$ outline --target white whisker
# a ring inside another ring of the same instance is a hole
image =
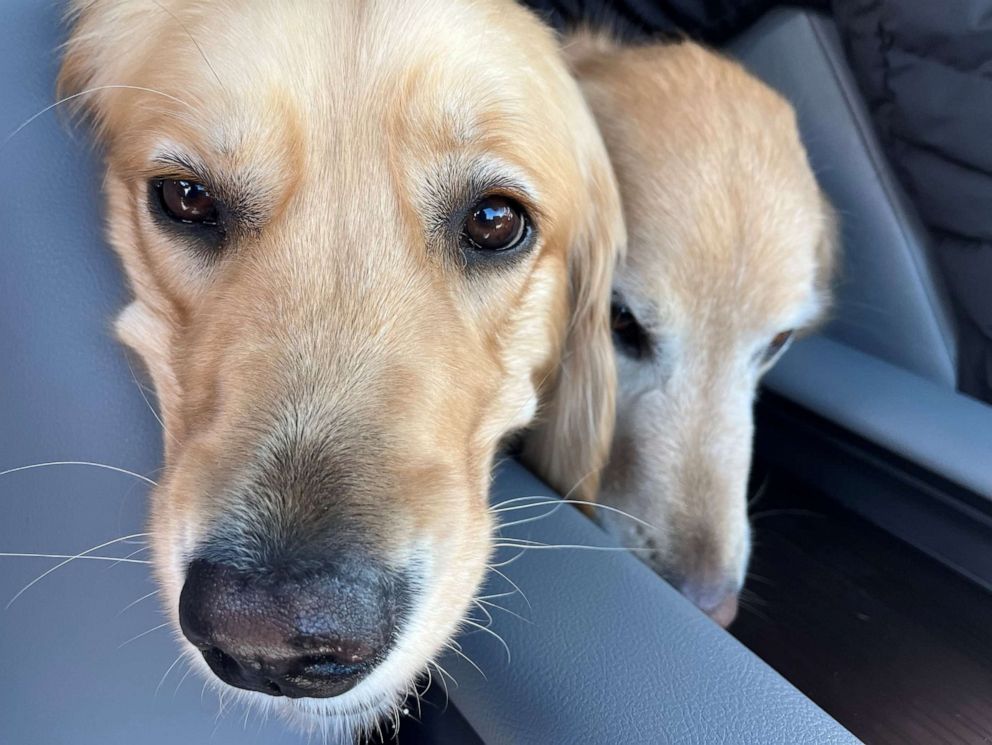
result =
[[[185,652],[181,652],[167,669],[157,685],[153,694],[153,698],[156,698],[162,686],[170,673],[180,661],[184,659]]]
[[[178,692],[182,685],[192,672],[194,668],[192,664],[188,663],[186,671],[180,679],[174,691],[173,696],[173,700],[177,696]]]
[[[493,617],[486,608],[482,605],[478,599],[473,598],[472,602],[476,604],[480,611],[485,615],[489,625],[491,626],[493,622]]]
[[[489,565],[489,568],[492,569],[503,568],[510,565],[518,560],[525,555],[523,550],[514,555],[510,558],[501,562]]]
[[[44,572],[26,585],[12,597],[5,607],[8,608],[25,592],[37,583],[49,575],[76,559],[82,558],[95,551],[122,541],[147,536],[149,533],[139,533],[117,538],[92,547],[75,555],[69,556],[59,563]],[[133,562],[138,560],[124,558],[119,561]]]
[[[160,426],[163,432],[174,442],[178,444],[178,441],[166,427],[164,422],[147,396],[143,385],[138,379],[133,367],[129,356],[125,354],[125,359],[127,363],[129,371],[142,399],[153,416]]]
[[[532,606],[526,596],[517,584],[497,568],[489,564],[488,569],[499,576],[512,586],[516,592],[520,594],[523,599],[527,604],[529,609],[532,610]]]
[[[110,84],[93,87],[67,96],[47,106],[30,117],[10,133],[0,144],[0,149],[6,146],[12,138],[44,114],[61,105],[82,96],[108,89],[120,89],[141,91],[155,94],[181,104],[193,110],[193,107],[188,103],[164,92],[140,86],[120,84]]]
[[[133,601],[123,608],[117,615],[119,616],[142,601],[151,597],[158,594],[161,590],[157,589],[144,595]]]
[[[493,544],[497,548],[518,548],[524,550],[536,550],[567,549],[597,551],[608,552],[629,552],[650,551],[655,550],[645,547],[625,547],[597,546],[578,544],[525,544],[510,542]]]
[[[0,552],[0,557],[27,558],[66,559],[79,560],[102,561],[122,563],[140,564],[145,565],[152,563],[147,560],[128,559],[119,557],[111,557],[87,555],[75,555],[43,553],[5,552]]]
[[[484,604],[495,609],[502,611],[517,618],[522,621],[531,624],[534,622],[527,618],[505,607],[480,598],[476,598],[475,602]]]
[[[149,550],[152,546],[145,545],[128,554],[121,559],[122,561],[131,558],[136,555],[142,552]],[[113,563],[108,569],[114,567]]]
[[[504,597],[509,597],[517,593],[514,591],[507,591],[509,592],[498,593],[487,595],[482,596],[478,596],[477,599],[482,600],[491,600]]]
[[[500,635],[488,628],[472,621],[468,619],[463,619],[463,622],[484,632],[489,634],[499,641],[505,650],[507,655],[507,662],[511,663],[511,658],[509,646],[507,644]]]
[[[491,509],[490,511],[497,514],[505,512],[544,506],[568,504],[587,506],[594,509],[608,511],[630,519],[643,525],[649,528],[654,528],[651,524],[624,511],[614,507],[587,500],[582,500],[563,498],[551,498],[543,497],[544,501],[500,509]],[[513,523],[501,525],[500,527],[507,527]],[[538,497],[530,497],[529,498],[535,499]]]
[[[546,512],[542,513],[538,515],[505,523],[500,523],[496,526],[498,531],[507,528],[514,527],[548,518],[556,513],[564,503],[559,503]]]
[[[118,650],[129,644],[145,636],[170,625],[170,622],[165,622],[145,631],[127,640],[118,646]]]
[[[39,463],[22,466],[0,471],[0,477],[13,473],[46,467],[57,466],[84,466],[98,468],[107,470],[131,476],[147,483],[152,486],[158,486],[157,482],[145,476],[130,470],[105,464],[86,461],[53,461],[51,462]]]
[[[445,646],[452,651],[461,657],[473,667],[483,678],[483,679],[488,681],[488,678],[478,665],[473,661],[461,650],[459,645],[453,639],[445,645]]]

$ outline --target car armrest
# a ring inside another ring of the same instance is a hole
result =
[[[492,600],[517,615],[484,605],[492,620],[487,632],[471,627],[458,638],[461,654],[451,652],[441,663],[458,683],[447,682],[452,702],[486,743],[613,743],[617,742],[738,743],[826,743],[857,742],[848,732],[628,552],[618,551],[607,534],[569,505],[524,507],[546,501],[520,499],[554,493],[517,463],[511,461],[498,468],[492,492],[492,503],[523,508],[501,513],[506,523],[546,514],[538,520],[503,530],[502,535],[546,544],[604,548],[501,548],[494,561],[500,573],[491,575],[482,595],[502,596]],[[490,620],[476,608],[474,622],[486,625]]]

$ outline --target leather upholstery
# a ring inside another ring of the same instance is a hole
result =
[[[506,638],[514,656],[512,665],[502,664],[503,650],[482,632],[463,636],[463,648],[490,676],[487,683],[455,658],[443,663],[460,681],[451,699],[486,742],[698,742],[825,743],[851,740],[843,729],[631,557],[616,553],[534,551],[504,570],[512,573],[534,605],[530,624],[498,611],[494,630]],[[110,331],[110,320],[128,296],[115,258],[101,237],[100,167],[81,134],[73,134],[49,111],[0,146],[0,470],[49,461],[94,461],[155,477],[162,451],[159,427]],[[4,683],[0,715],[0,742],[21,745],[134,743],[169,745],[177,743],[303,743],[308,739],[229,702],[219,717],[217,697],[194,674],[188,677],[155,596],[147,565],[78,560],[39,581],[4,611],[1,604],[54,563],[50,560],[0,557],[0,662]],[[109,540],[144,531],[147,483],[122,473],[78,465],[60,465],[0,475],[0,552],[76,553]],[[51,102],[60,33],[56,7],[33,0],[16,0],[0,5],[0,100],[0,138]],[[569,507],[551,519],[535,524],[534,536],[552,543],[598,543],[605,536]],[[495,492],[498,498],[543,489],[517,465],[503,469]],[[119,543],[93,553],[122,556],[143,548],[140,543]]]
[[[491,634],[470,629],[459,638],[462,652],[481,669],[481,673],[457,654],[449,654],[441,663],[457,679],[457,687],[449,683],[451,700],[487,743],[701,743],[856,743],[853,737],[629,553],[564,548],[527,550],[520,558],[499,569],[523,592],[517,593],[504,577],[491,575],[485,594],[512,593],[494,601],[523,618],[490,608],[493,630],[505,640],[511,655]],[[602,531],[572,508],[564,506],[544,519],[502,531],[504,535],[555,545],[615,546]],[[547,487],[514,462],[499,469],[493,492],[493,503],[521,496],[551,494]],[[537,508],[506,513],[506,522],[547,512]],[[503,549],[495,564],[512,559],[516,550]]]

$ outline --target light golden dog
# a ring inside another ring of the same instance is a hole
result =
[[[166,475],[152,497],[153,558],[165,601],[191,655],[254,702],[273,702],[333,738],[345,740],[394,708],[457,629],[486,569],[494,520],[486,505],[493,457],[503,438],[541,415],[525,454],[558,488],[594,494],[611,437],[614,377],[609,321],[611,271],[625,238],[618,193],[601,137],[549,31],[510,0],[309,1],[80,0],[77,4],[60,80],[61,91],[85,106],[106,156],[105,204],[111,241],[122,260],[135,297],[116,323],[119,337],[143,357],[158,393],[165,432]]]
[[[600,518],[628,546],[646,549],[638,555],[724,626],[734,618],[750,550],[746,497],[753,427],[752,406],[759,379],[795,336],[814,325],[827,309],[834,250],[834,215],[818,188],[799,137],[793,110],[782,98],[732,62],[691,43],[620,48],[600,37],[579,33],[566,45],[574,70],[600,126],[619,181],[629,238],[628,257],[615,279],[612,315],[619,377],[616,432],[609,463],[603,475],[600,501],[644,519],[653,529],[605,511]]]

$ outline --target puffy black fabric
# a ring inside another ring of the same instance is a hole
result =
[[[780,0],[523,0],[525,4],[544,16],[557,28],[568,28],[580,23],[608,26],[626,36],[672,36],[686,34],[693,38],[715,44],[721,43],[745,29],[772,7],[785,4]],[[826,6],[830,0],[794,0],[787,4],[809,6]]]
[[[833,0],[834,13],[845,38],[850,60],[865,94],[882,138],[901,178],[934,236],[938,261],[942,267],[957,309],[959,332],[959,386],[963,391],[992,402],[992,0]]]

